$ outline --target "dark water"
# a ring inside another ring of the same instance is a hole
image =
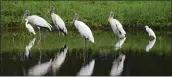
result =
[[[132,41],[127,41],[127,39],[131,39],[132,38],[127,38],[125,43],[124,41],[124,46],[118,50],[113,46],[111,47],[106,47],[108,46],[101,47],[94,49],[88,46],[79,48],[71,47],[71,44],[67,43],[57,47],[56,49],[48,50],[40,46],[40,44],[39,43],[44,40],[39,41],[39,40],[31,39],[22,47],[22,44],[21,47],[22,49],[12,48],[14,49],[10,50],[12,47],[6,50],[8,50],[9,51],[5,51],[5,50],[0,53],[1,56],[0,73],[1,76],[5,75],[6,76],[13,76],[34,75],[46,75],[55,76],[53,75],[62,76],[70,76],[83,75],[104,76],[114,75],[129,76],[167,76],[172,75],[172,55],[171,48],[169,48],[171,44],[171,38],[167,37],[167,38],[161,38],[157,39],[155,44],[151,50],[147,51],[146,52],[145,48],[149,43],[147,39],[146,44],[143,48],[145,49],[140,48],[138,47],[143,45],[141,45],[138,41],[137,45],[138,48],[132,48],[135,47],[135,46],[130,46],[132,45]],[[160,45],[167,45],[166,48],[159,48]],[[163,41],[159,41],[162,39],[166,39],[167,41],[168,42]],[[156,35],[162,35],[163,37],[163,34],[160,33]],[[128,35],[128,37],[133,35],[134,36],[134,34],[130,34],[132,35]],[[141,35],[138,37],[142,38]],[[32,48],[35,44],[36,46]],[[96,36],[94,37],[98,37],[98,35]],[[137,39],[137,41],[141,40]],[[117,40],[116,43],[118,42]],[[126,44],[129,43],[131,44]]]

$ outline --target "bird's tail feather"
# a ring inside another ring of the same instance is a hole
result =
[[[48,24],[52,29],[52,25],[48,23]]]
[[[52,31],[51,27],[50,26],[48,27],[50,31]]]

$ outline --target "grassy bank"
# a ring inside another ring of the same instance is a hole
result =
[[[115,13],[115,18],[119,20],[123,25],[126,25],[130,27],[139,27],[143,26],[147,24],[152,26],[153,27],[167,27],[171,28],[171,2],[169,1],[2,1],[1,6],[1,24],[4,26],[1,26],[2,29],[12,27],[22,30],[23,30],[24,27],[25,29],[24,22],[22,22],[22,18],[24,14],[24,11],[28,9],[29,10],[31,11],[31,14],[35,14],[40,16],[44,18],[49,22],[51,23],[51,19],[50,14],[47,13],[49,9],[52,5],[56,7],[56,13],[61,16],[61,17],[65,22],[67,25],[71,26],[71,22],[73,18],[74,13],[78,13],[80,16],[80,20],[84,21],[87,24],[92,27],[99,27],[103,26],[108,25],[107,21],[110,11],[114,11]]]

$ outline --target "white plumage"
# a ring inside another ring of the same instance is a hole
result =
[[[54,59],[52,63],[52,69],[54,75],[58,69],[59,71],[59,69],[65,60],[68,49],[69,48],[65,45],[63,49],[64,50],[60,52],[62,53],[57,53],[57,54]]]
[[[35,36],[36,34],[32,26],[28,23],[28,19],[24,19],[26,20],[25,25],[26,27],[29,31],[30,32],[34,34]]]
[[[94,38],[90,29],[84,22],[80,21],[79,22],[76,18],[74,21],[75,28],[76,27],[80,33],[82,37],[84,37],[93,43],[94,43]]]
[[[118,40],[118,41],[115,46],[116,50],[120,49],[125,41],[126,39],[126,37],[123,38]]]
[[[109,20],[109,21],[111,25],[111,27],[114,33],[118,35],[119,38],[124,38],[126,33],[124,29],[123,28],[123,27],[120,22],[116,19],[113,19],[113,15],[114,17],[113,12],[111,12],[108,20]]]
[[[47,62],[43,63],[35,65],[36,66],[31,67],[28,71],[28,75],[34,76],[38,76],[45,75],[49,70],[51,66],[52,60],[51,58],[49,62]]]
[[[156,39],[152,39],[154,40],[149,41],[149,43],[146,47],[146,51],[148,52],[154,45],[156,41]]]
[[[156,36],[153,30],[146,25],[145,27],[147,32],[148,32],[149,36],[151,36],[155,38],[156,40]]]
[[[50,31],[52,31],[51,28],[52,27],[46,20],[39,16],[35,15],[30,15],[32,16],[27,16],[28,21],[35,25],[39,27],[44,27],[49,28]]]
[[[66,36],[67,32],[67,29],[64,22],[60,17],[60,16],[54,13],[55,8],[53,7],[51,7],[51,17],[53,22],[57,29],[62,31]]]
[[[125,56],[126,55],[122,54],[115,60],[114,59],[113,65],[111,70],[110,75],[115,76],[121,75],[121,74],[123,70],[124,64]]]
[[[94,58],[89,64],[81,68],[81,70],[76,74],[80,76],[86,75],[84,76],[88,76],[92,75],[95,63],[95,62]]]
[[[25,50],[26,48],[25,54],[26,58],[29,58],[30,49],[32,48],[35,42],[36,38],[34,38],[28,43],[30,44],[26,45],[26,46]]]

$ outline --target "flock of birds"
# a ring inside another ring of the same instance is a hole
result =
[[[40,28],[43,27],[48,28],[51,32],[52,30],[52,25],[47,22],[46,20],[41,17],[37,15],[30,15],[30,11],[28,10],[26,10],[24,15],[26,16],[26,21],[25,25],[27,29],[28,27],[29,32],[33,33],[34,35],[36,34],[33,27],[29,24],[32,23],[34,25],[36,25],[39,30],[40,33]],[[85,38],[85,40],[89,40],[92,43],[94,43],[94,39],[91,29],[83,22],[78,20],[79,16],[76,12],[74,15],[73,24],[79,32],[81,36]],[[118,20],[113,18],[114,17],[114,13],[112,12],[110,12],[110,16],[109,16],[108,20],[110,23],[111,27],[113,31],[118,37],[120,39],[124,38],[126,37],[126,33],[121,24]],[[54,13],[55,11],[55,7],[52,6],[49,11],[50,12],[53,23],[56,27],[58,29],[59,33],[61,32],[65,35],[67,35],[67,29],[64,22],[60,17],[60,16]],[[151,36],[155,38],[156,40],[156,37],[154,31],[146,25],[145,27],[147,32],[148,32],[149,36]]]
[[[65,45],[62,52],[58,52],[54,59],[50,59],[50,61],[44,63],[40,63],[40,62],[36,65],[32,67],[28,70],[28,75],[42,75],[48,72],[49,68],[52,67],[52,71],[55,75],[56,73],[56,71],[59,70],[59,69],[63,63],[65,59],[68,48],[66,45]],[[46,20],[39,16],[35,15],[30,15],[30,11],[28,10],[26,10],[24,15],[26,16],[26,20],[25,25],[27,29],[28,27],[29,32],[34,33],[32,34],[36,35],[36,33],[31,25],[32,24],[36,26],[39,30],[39,35],[40,33],[40,28],[43,27],[48,28],[51,32],[52,30],[52,25],[47,22]],[[116,44],[116,50],[119,49],[126,39],[126,33],[121,24],[118,20],[113,18],[115,13],[111,12],[110,13],[108,20],[110,23],[112,29],[114,33],[118,36],[119,40]],[[88,40],[92,43],[94,43],[94,38],[91,29],[83,22],[78,20],[79,16],[76,12],[74,15],[73,24],[79,32],[81,36],[85,38],[85,41]],[[53,23],[56,27],[58,30],[60,35],[60,31],[61,32],[65,35],[67,35],[67,29],[64,22],[60,17],[60,16],[54,13],[55,12],[55,8],[52,6],[49,11],[50,12]],[[123,64],[125,59],[125,55],[123,54],[121,54],[118,58],[114,60],[113,65],[111,70],[110,75],[120,75],[123,70]],[[86,65],[81,68],[81,70],[76,74],[79,75],[92,75],[95,64],[95,59],[94,59],[90,61],[89,64]],[[146,51],[149,51],[150,48],[152,48],[156,40],[156,36],[152,29],[150,28],[146,25],[145,27],[147,32],[148,32],[149,36],[155,37],[154,38],[154,40],[150,41],[146,48]],[[26,47],[26,52],[25,54],[28,58],[30,50],[34,44],[35,40],[35,37],[34,39],[30,41],[30,42]]]
[[[41,62],[41,50],[40,52],[40,56],[37,64],[36,64],[32,66],[28,69],[28,72],[24,71],[24,75],[27,76],[25,75],[34,76],[41,76],[47,74],[48,72],[52,72],[50,73],[55,76],[58,72],[65,61],[65,59],[67,55],[68,50],[68,46],[66,45],[64,45],[60,50],[60,52],[56,52],[58,53],[53,57],[55,58],[51,58],[49,61],[45,62]],[[124,67],[125,55],[126,54],[120,54],[112,63],[112,67],[109,73],[109,75],[113,76],[117,76],[121,75]],[[84,64],[76,74],[78,76],[91,76],[93,74],[94,68],[96,64],[96,59],[93,58],[88,64]],[[30,59],[31,58],[30,51],[33,46],[35,43],[36,38],[33,38],[26,47],[25,57],[26,59]]]

